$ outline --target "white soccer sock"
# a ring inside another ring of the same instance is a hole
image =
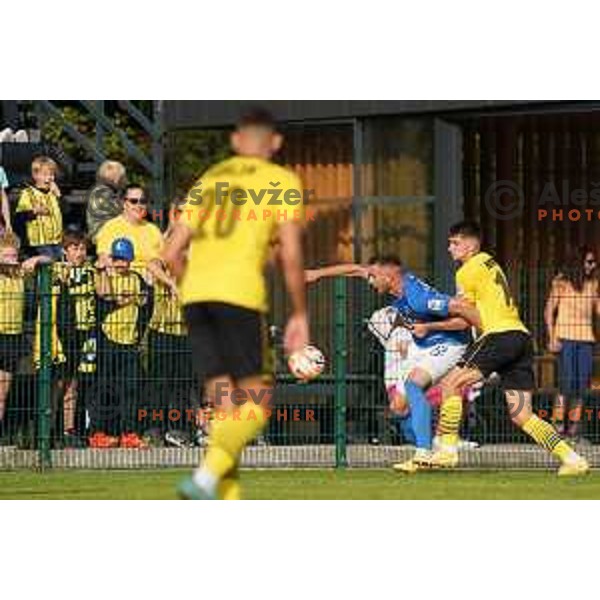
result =
[[[192,478],[196,485],[210,494],[216,494],[218,482],[218,477],[217,477],[205,469],[203,468],[199,468],[194,471]]]

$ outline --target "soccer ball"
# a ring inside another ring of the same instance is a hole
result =
[[[315,346],[308,345],[303,348],[291,354],[288,360],[288,366],[291,372],[297,379],[307,381],[311,380],[317,377],[323,372],[325,365],[325,358],[322,352]]]

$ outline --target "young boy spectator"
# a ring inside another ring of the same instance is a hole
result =
[[[96,339],[95,335],[96,315],[95,286],[95,268],[87,258],[87,239],[81,231],[68,231],[63,237],[64,262],[54,264],[54,279],[60,282],[61,289],[57,316],[58,332],[66,359],[61,386],[64,390],[63,403],[63,425],[66,436],[81,435],[83,428],[82,419],[76,419],[76,415],[83,415],[77,404],[84,400],[84,392],[90,385],[96,371]]]
[[[3,426],[6,409],[6,403],[13,376],[19,360],[26,352],[23,335],[24,331],[25,296],[25,278],[33,273],[37,264],[48,259],[40,256],[31,258],[21,263],[18,258],[19,250],[19,240],[13,233],[4,233],[0,238],[0,439],[4,438]]]
[[[34,159],[32,163],[32,172],[33,184],[26,186],[20,194],[16,210],[16,216],[25,226],[25,233],[28,247],[31,254],[47,256],[52,260],[60,260],[62,256],[61,240],[63,227],[61,209],[59,203],[61,193],[55,181],[57,165],[51,158],[43,156]]]
[[[142,276],[131,267],[135,257],[133,244],[128,238],[116,238],[111,245],[108,264],[100,264],[97,268],[98,273],[96,285],[98,308],[98,318],[100,325],[98,332],[98,374],[103,397],[98,400],[102,403],[107,401],[112,394],[112,400],[118,400],[120,419],[117,432],[121,434],[120,445],[124,447],[143,447],[144,443],[139,436],[139,424],[137,420],[137,412],[142,370],[140,356],[140,343],[152,311],[152,296],[150,288]],[[104,427],[110,427],[110,423],[103,423]]]
[[[182,306],[176,293],[162,282],[156,281],[154,288],[154,310],[148,328],[148,361],[147,370],[152,382],[154,394],[153,403],[155,408],[162,411],[162,420],[151,425],[160,429],[164,432],[168,429],[185,429],[194,424],[181,421],[180,423],[168,423],[169,410],[175,408],[182,411],[188,408],[193,383],[190,351]],[[172,228],[170,223],[164,235],[167,241]]]
[[[9,202],[6,190],[8,189],[9,183],[4,168],[0,165],[0,235],[5,232],[11,232],[12,228]]]

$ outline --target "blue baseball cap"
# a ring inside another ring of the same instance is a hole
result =
[[[130,261],[133,261],[134,257],[134,247],[130,239],[126,238],[118,238],[113,241],[111,246],[111,250],[110,254],[112,259],[118,259]]]

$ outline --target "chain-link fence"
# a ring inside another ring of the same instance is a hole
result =
[[[211,413],[203,403],[180,306],[167,289],[151,285],[134,269],[101,274],[91,265],[70,266],[58,263],[39,267],[31,276],[20,267],[3,267],[0,276],[0,377],[1,423],[0,468],[35,467],[121,468],[195,465],[201,457]],[[385,351],[366,326],[370,315],[390,300],[376,295],[362,279],[338,278],[322,280],[308,287],[312,340],[328,358],[324,373],[311,383],[297,383],[288,372],[281,342],[287,302],[280,278],[272,278],[271,336],[276,367],[277,389],[269,427],[245,452],[243,465],[265,467],[360,466],[382,467],[410,455],[412,449],[405,441],[389,408],[383,376]],[[553,461],[511,425],[501,390],[489,387],[474,401],[466,400],[465,418],[461,429],[463,465],[478,467],[517,467],[550,466]],[[543,310],[552,274],[519,272],[509,274],[536,342],[535,364],[538,386],[534,399],[535,412],[546,419],[557,418],[554,404],[560,385],[556,355],[547,352],[544,341]],[[580,394],[583,405],[577,417],[577,443],[593,462],[598,462],[596,444],[600,443],[600,397],[591,386]]]

